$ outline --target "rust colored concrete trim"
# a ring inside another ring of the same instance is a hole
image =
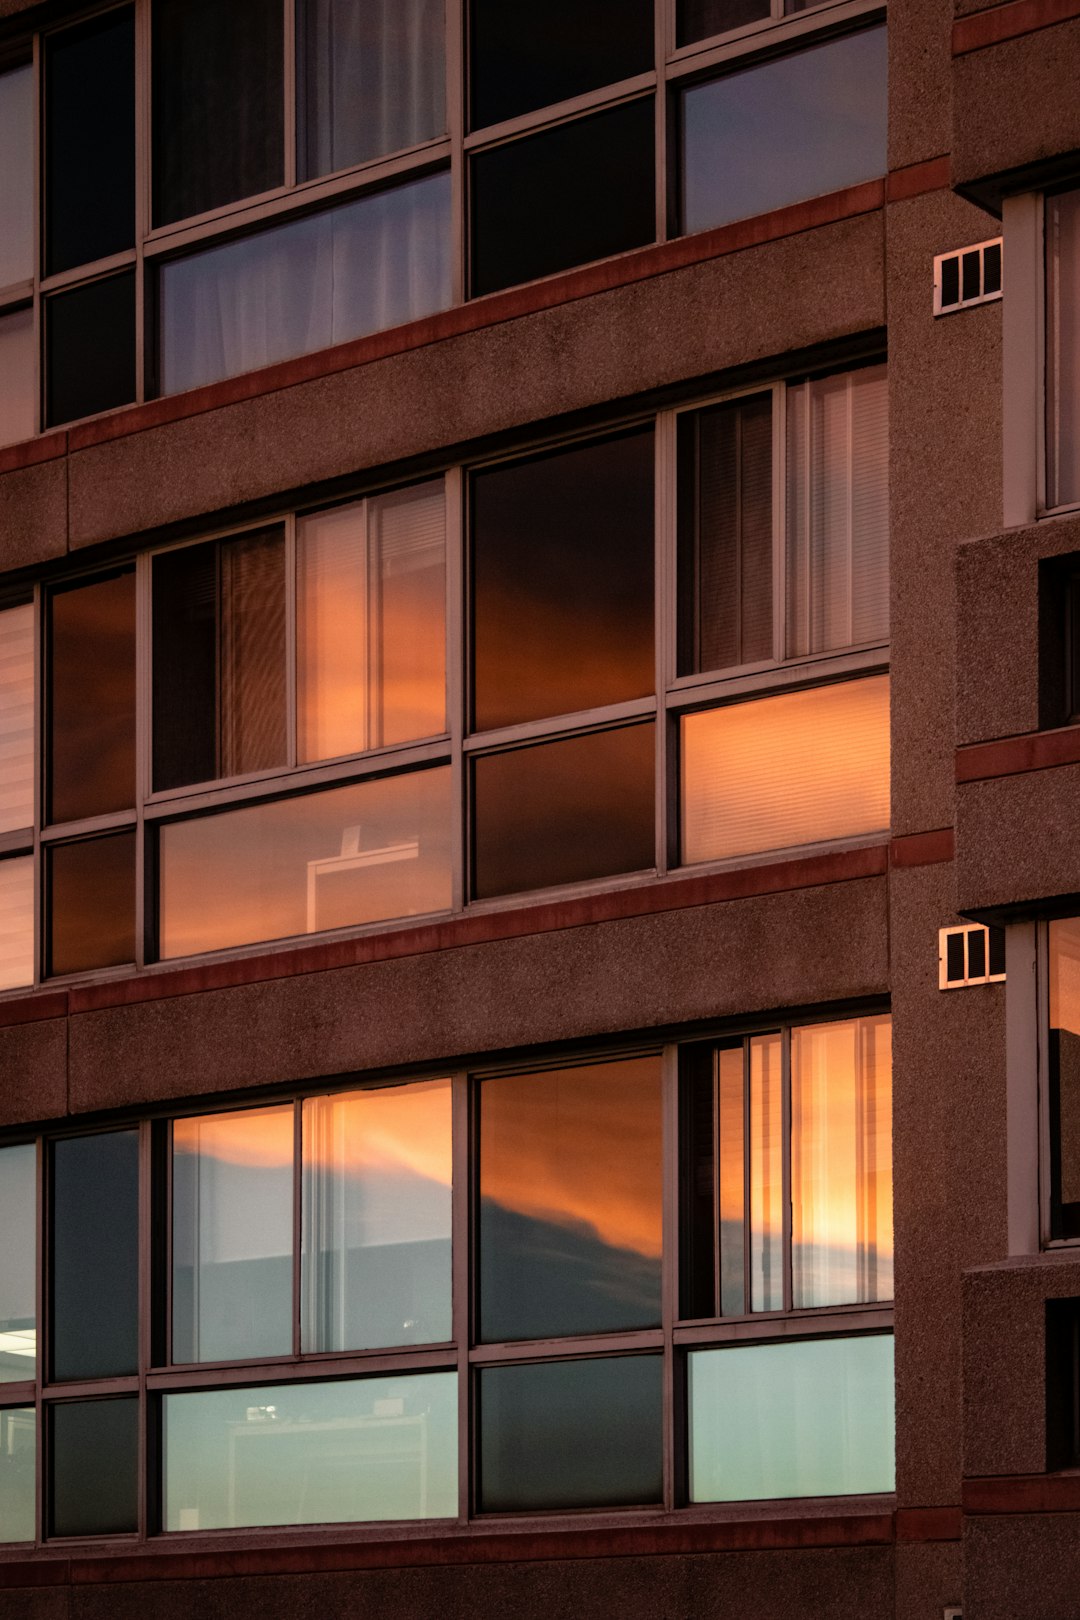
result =
[[[952,55],[959,56],[1080,16],[1080,0],[1009,0],[1007,3],[956,19],[952,29]]]
[[[948,155],[939,157],[892,171],[888,174],[886,182],[886,201],[891,202],[905,200],[937,190],[948,188],[951,184],[951,161]]]
[[[991,742],[968,745],[956,751],[956,781],[961,784],[1072,764],[1080,763],[1080,726],[1071,726],[1050,731],[1025,734]]]
[[[897,1542],[911,1543],[948,1542],[960,1540],[962,1531],[962,1514],[959,1506],[928,1507],[897,1509],[895,1516],[895,1537]]]
[[[969,1478],[963,1482],[962,1493],[963,1510],[965,1514],[981,1515],[1000,1514],[1024,1514],[1080,1511],[1080,1472],[1058,1474]]]
[[[0,1027],[7,1027],[66,1016],[69,1010],[68,992],[62,990],[28,994],[0,1002]]]
[[[955,835],[952,827],[896,837],[890,841],[890,866],[900,869],[927,865],[950,861],[954,858]]]
[[[496,912],[478,912],[428,925],[212,963],[71,988],[66,994],[72,1015],[130,1004],[234,987],[281,978],[619,920],[726,901],[885,875],[889,847],[883,843],[846,851],[702,875],[664,880],[650,885]]]
[[[64,456],[68,450],[68,434],[66,430],[61,430],[0,448],[0,474],[25,468]]]

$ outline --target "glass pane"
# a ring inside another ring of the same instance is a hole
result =
[[[312,515],[298,522],[297,695],[299,757],[304,762],[338,757],[389,744],[440,734],[446,730],[445,577],[445,500],[442,479],[427,484]]]
[[[655,859],[654,828],[655,739],[652,722],[482,757],[475,762],[473,773],[474,848],[474,896],[480,898],[582,881],[654,867]]]
[[[886,1300],[893,1294],[891,1087],[891,1021],[887,1016],[793,1029],[791,1039],[792,1179],[792,1245],[793,1307],[798,1308]]]
[[[1048,284],[1046,357],[1047,379],[1047,443],[1048,505],[1055,506],[1080,501],[1080,189],[1046,199],[1046,215]]]
[[[135,272],[128,271],[46,298],[44,307],[46,338],[46,424],[53,426],[134,402],[136,393],[135,314]]]
[[[0,860],[0,989],[9,989],[32,984],[34,977],[34,862],[32,854]]]
[[[426,316],[450,305],[450,179],[441,172],[166,263],[160,276],[160,365],[162,393],[182,391]]]
[[[719,1221],[720,1311],[721,1315],[741,1315],[746,1309],[744,1236],[745,1224],[746,1144],[744,1054],[741,1047],[720,1050],[717,1054],[717,1115],[719,1175]],[[756,1123],[761,1134],[761,1075],[763,1042],[753,1042],[757,1112]],[[771,1038],[767,1038],[764,1050],[769,1051]]]
[[[126,809],[135,801],[135,577],[133,569],[55,594],[50,601],[49,673],[51,821],[59,822]]]
[[[451,1089],[449,1080],[434,1080],[305,1100],[303,1107],[303,1165],[302,1349],[327,1351],[447,1341],[451,1338]]]
[[[175,1120],[172,1127],[173,1155],[173,1362],[183,1363],[290,1354],[292,1350],[292,1292],[294,1109],[287,1106]]]
[[[36,1345],[37,1155],[34,1143],[0,1147],[0,1230],[5,1235],[0,1251],[0,1384],[33,1379],[36,1372]],[[0,1540],[4,1539],[0,1507]],[[3,1465],[0,1451],[0,1472]]]
[[[889,677],[879,676],[753,700],[684,716],[681,723],[682,859],[687,864],[886,830],[889,823]]]
[[[767,393],[679,418],[679,674],[718,670],[772,658],[773,652],[772,396]]]
[[[399,1376],[177,1394],[164,1396],[164,1529],[204,1530],[233,1527],[445,1518],[457,1516],[457,1378],[455,1373],[412,1373]]]
[[[451,904],[450,768],[442,767],[364,782],[164,826],[160,834],[160,952],[164,958],[448,909]]]
[[[135,246],[135,113],[134,8],[129,6],[110,11],[86,24],[46,36],[44,80],[44,158],[46,262],[48,275],[89,263]],[[106,351],[99,332],[93,335],[98,358]]]
[[[696,232],[880,177],[886,170],[886,29],[879,26],[724,76],[688,90],[682,98],[683,231]]]
[[[49,1413],[50,1487],[49,1529],[52,1536],[77,1536],[115,1534],[136,1531],[138,1515],[138,1398],[128,1397],[119,1399],[68,1403],[52,1406]]]
[[[655,241],[653,100],[649,97],[554,127],[478,154],[471,164],[473,215],[472,294],[477,296],[636,248]]]
[[[392,0],[391,4],[358,5],[355,0],[303,0],[297,7],[298,82],[301,101],[299,173],[308,178],[330,173],[419,144],[446,131],[444,33],[443,0]]]
[[[479,1375],[479,1510],[525,1512],[537,1510],[614,1507],[660,1502],[662,1491],[662,1357],[651,1355],[484,1368]]]
[[[131,1130],[58,1140],[52,1149],[51,1220],[51,1345],[52,1375],[56,1380],[95,1378],[135,1373],[138,1359],[138,1132]]]
[[[883,365],[790,387],[787,398],[787,654],[792,658],[887,639],[889,623],[888,534],[888,403],[886,369]]]
[[[470,17],[472,128],[481,128],[557,103],[650,70],[653,65],[653,0],[550,0],[542,7],[507,4],[507,0],[472,0]]]
[[[136,834],[130,831],[81,842],[50,847],[47,852],[48,890],[48,971],[55,976],[134,962],[135,953],[136,900],[135,895]]]
[[[0,73],[0,151],[5,155],[0,170],[0,218],[5,224],[0,237],[0,288],[30,278],[34,271],[34,129],[33,66],[28,64]]]
[[[681,46],[738,28],[756,21],[767,19],[771,13],[770,0],[677,0],[677,44]]]
[[[35,1540],[36,1413],[33,1407],[0,1410],[0,1543],[30,1541]]]
[[[679,1272],[680,1276],[679,1315],[683,1320],[712,1317],[716,1314],[717,1286],[716,1267],[716,1140],[714,1050],[708,1046],[684,1046],[680,1052],[679,1100],[680,1108]]]
[[[158,225],[196,215],[283,184],[283,8],[279,0],[153,0],[153,139],[154,223]]]
[[[652,428],[480,472],[472,481],[473,541],[473,704],[475,729],[482,730],[587,709],[646,695],[654,690],[653,635],[653,434]]]
[[[782,1045],[779,1033],[753,1038],[750,1043],[750,1142],[749,1146],[751,1311],[778,1311],[784,1308],[783,1218],[783,1164]]]
[[[1054,1238],[1080,1234],[1080,1032],[1080,918],[1062,918],[1049,923],[1050,1066],[1049,1101],[1051,1148],[1051,1225]]]
[[[649,1327],[660,1323],[661,1187],[660,1059],[656,1056],[485,1080],[480,1088],[480,1330],[482,1339],[493,1342]]]
[[[0,611],[0,833],[32,827],[34,819],[34,607],[30,602]]]
[[[33,436],[35,432],[36,362],[33,311],[31,307],[0,316],[0,445],[15,443]]]
[[[742,1346],[694,1352],[689,1355],[690,1501],[732,1501],[891,1492],[895,1485],[894,1448],[893,1336],[889,1335]]]

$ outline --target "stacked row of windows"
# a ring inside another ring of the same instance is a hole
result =
[[[864,16],[867,0],[842,0],[808,19],[797,2],[772,15],[767,0],[725,0],[718,4],[599,0],[535,12],[482,0],[461,7],[423,0],[373,6],[352,0],[136,0],[41,36],[33,57],[0,63],[0,443],[154,394],[176,392],[427,315],[456,301],[871,179],[885,172],[885,28],[836,33]]]
[[[0,736],[4,760],[0,828],[0,982],[9,989],[32,980],[451,910],[508,895],[880,833],[888,824],[886,381],[882,365],[767,389],[290,518],[284,522],[175,546],[47,589],[0,610]]]
[[[408,1080],[0,1148],[0,1202],[6,1238],[0,1276],[0,1542],[71,1536],[213,1530],[255,1525],[466,1518],[474,1514],[868,1493],[892,1490],[890,1047],[888,1016],[868,1015],[529,1070]],[[664,1218],[666,1174],[678,1188],[678,1219]],[[42,1283],[34,1263],[38,1229],[46,1234]]]

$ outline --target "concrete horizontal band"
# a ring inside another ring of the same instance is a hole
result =
[[[1080,0],[1009,0],[1007,3],[962,17],[954,22],[952,32],[952,52],[954,56],[963,55],[1080,16]]]
[[[939,1506],[897,1509],[895,1516],[895,1538],[898,1543],[932,1543],[957,1541],[961,1539],[962,1529],[962,1515],[959,1506]]]
[[[970,1478],[965,1481],[961,1490],[964,1515],[1029,1514],[1053,1512],[1080,1512],[1080,1472],[1056,1475],[1025,1475]]]
[[[1080,726],[1072,726],[1050,731],[1033,733],[965,746],[957,750],[955,772],[957,784],[1003,777],[1065,765],[1080,763]]]
[[[901,869],[935,864],[952,861],[955,851],[955,835],[952,827],[893,837],[890,844],[890,866]]]

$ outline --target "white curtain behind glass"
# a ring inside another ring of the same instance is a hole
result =
[[[1051,199],[1047,211],[1047,253],[1050,272],[1050,292],[1047,325],[1048,472],[1048,504],[1055,506],[1080,501],[1080,191],[1072,191]]]

